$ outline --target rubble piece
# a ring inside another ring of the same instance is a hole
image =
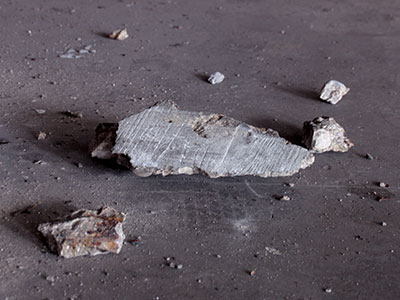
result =
[[[126,28],[122,28],[124,29],[119,29],[112,32],[109,36],[109,38],[118,40],[122,40],[120,41],[127,39],[129,36]]]
[[[378,183],[379,187],[385,187],[383,188],[389,187],[389,184],[388,184],[384,182],[380,182]]]
[[[334,80],[331,80],[325,84],[322,90],[319,98],[329,103],[334,104],[338,103],[342,98],[345,95],[351,90],[342,83]]]
[[[119,253],[123,244],[125,236],[122,230],[122,225],[125,219],[125,214],[117,211],[110,207],[102,207],[96,211],[90,210],[79,210],[64,218],[63,220],[50,223],[46,223],[39,225],[38,229],[46,239],[50,249],[62,257],[69,258],[86,255],[94,256],[94,255],[110,253]]]
[[[291,144],[286,140],[280,137],[278,133],[272,130],[260,129],[219,114],[208,114],[179,110],[172,102],[163,102],[139,113],[131,116],[121,121],[117,124],[100,124],[96,130],[96,138],[90,147],[92,157],[107,159],[115,156],[118,163],[131,169],[136,175],[145,177],[151,175],[161,174],[165,176],[171,174],[185,174],[189,175],[200,173],[215,178],[219,177],[251,175],[263,177],[290,176],[311,165],[314,161],[314,155],[305,148]]]
[[[48,135],[44,132],[39,132],[39,133],[37,137],[38,140],[44,140],[46,137]]]
[[[214,84],[218,84],[222,82],[225,78],[225,77],[222,73],[218,72],[215,73],[210,75],[209,79],[208,77],[208,82],[214,85]]]
[[[312,121],[304,122],[303,129],[303,142],[306,147],[310,150],[314,152],[321,153],[330,151],[341,152],[345,152],[355,145],[348,139],[344,130],[334,119],[329,117],[324,116],[316,118]]]
[[[77,59],[81,58],[84,54],[95,53],[96,53],[96,50],[92,48],[94,47],[92,45],[88,45],[81,48],[75,49],[72,48],[67,50],[66,52],[58,56],[61,58],[73,59]]]

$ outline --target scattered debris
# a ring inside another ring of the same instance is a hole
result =
[[[214,84],[218,84],[222,82],[225,78],[225,77],[222,73],[218,72],[215,73],[210,75],[209,79],[208,77],[208,82],[214,85]]]
[[[110,253],[119,253],[121,249],[125,236],[122,230],[122,225],[125,219],[125,214],[121,213],[110,207],[102,207],[96,211],[90,210],[79,210],[64,218],[64,220],[39,225],[38,229],[46,239],[50,249],[62,257],[69,258],[86,255],[94,255]]]
[[[326,83],[322,90],[319,98],[329,103],[334,104],[338,103],[342,98],[345,95],[351,90],[342,83],[334,80],[330,80],[330,81]]]
[[[179,270],[183,268],[183,265],[182,264],[178,264],[174,262],[175,258],[173,257],[167,257],[165,258],[166,262],[166,265],[170,267],[171,268],[179,269]]]
[[[344,130],[334,119],[329,117],[324,116],[316,118],[312,121],[304,122],[303,129],[303,142],[306,147],[311,151],[319,153],[331,151],[340,152],[345,152],[355,145],[348,139]]]
[[[35,111],[39,114],[45,114],[46,112],[46,110],[42,109],[35,109]]]
[[[87,45],[82,48],[74,49],[73,48],[69,49],[64,53],[58,56],[61,58],[76,59],[77,59],[81,58],[84,54],[93,53],[91,54],[96,53],[96,50],[91,48],[93,48],[93,46],[91,45]]]
[[[365,158],[369,160],[373,160],[374,158],[371,154],[367,153],[365,154]]]
[[[112,32],[109,36],[109,38],[118,40],[122,40],[120,41],[127,39],[129,36],[126,28],[122,28],[124,29],[119,29]]]
[[[389,187],[389,184],[386,184],[385,182],[380,182],[378,183],[379,187],[386,187],[384,188]]]
[[[280,197],[279,200],[282,201],[289,201],[292,199],[289,197],[290,196],[284,195]]]
[[[145,177],[155,174],[161,174],[165,176],[171,174],[192,174],[199,173],[207,175],[213,178],[228,176],[236,176],[251,175],[263,177],[290,176],[314,163],[314,155],[305,148],[291,144],[274,131],[257,128],[222,115],[201,113],[179,110],[172,103],[164,102],[139,113],[131,116],[121,121],[117,124],[100,124],[96,130],[96,140],[91,143],[91,156],[106,159],[116,157],[118,163],[131,169],[136,175]]]
[[[82,118],[83,116],[83,114],[78,112],[74,112],[67,110],[68,111],[63,111],[62,114],[68,117],[75,118]]]
[[[44,132],[39,132],[37,139],[40,140],[44,140],[47,136],[48,135]]]
[[[278,250],[272,247],[265,247],[265,255],[270,254],[277,255],[281,255],[282,253]]]

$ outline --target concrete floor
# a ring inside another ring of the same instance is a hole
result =
[[[400,299],[400,254],[399,219],[400,139],[399,105],[400,69],[400,3],[396,0],[297,0],[241,1],[235,0],[89,1],[3,0],[0,4],[0,218],[0,299]],[[302,122],[323,115],[333,116],[345,129],[356,145],[350,152],[319,154],[314,165],[292,177],[268,179],[250,177],[211,179],[198,175],[139,178],[121,167],[91,159],[86,151],[98,122],[113,122],[140,111],[160,100],[174,100],[182,109],[222,113],[256,126],[273,128],[290,141],[299,144]],[[52,220],[77,208],[97,208],[103,205],[110,205],[129,214],[124,229],[128,240],[140,240],[125,244],[120,254],[63,259],[49,252],[36,230],[38,223]],[[340,80],[352,89],[336,107],[318,100],[318,90],[329,79]],[[57,57],[70,48],[77,49],[90,44],[97,52],[85,54],[78,60]],[[105,34],[126,25],[131,38],[124,41],[109,40]],[[204,81],[206,75],[217,70],[228,76],[222,84],[213,86]],[[166,257],[172,257],[184,267],[178,270],[166,266]],[[83,119],[72,119],[61,114],[65,110],[83,113]],[[275,196],[288,194],[293,200],[286,202],[276,201]],[[36,140],[40,130],[48,134],[46,140]],[[388,189],[377,186],[380,181],[389,183]],[[47,112],[39,115],[34,109],[43,109]],[[370,153],[375,159],[365,159],[365,153]],[[296,183],[290,188],[284,183]]]

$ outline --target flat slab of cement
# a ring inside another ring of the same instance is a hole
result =
[[[221,299],[400,299],[399,233],[400,133],[399,70],[400,66],[398,33],[400,29],[398,0],[374,1],[359,0],[334,2],[329,0],[275,1],[204,0],[168,1],[38,1],[19,0],[0,2],[0,112],[0,269],[0,299]],[[236,177],[212,179],[199,175],[136,177],[124,168],[89,158],[87,146],[98,123],[115,122],[141,111],[159,101],[173,99],[183,110],[217,112],[254,126],[274,129],[287,140],[299,144],[303,121],[328,114],[344,127],[355,146],[346,153],[327,153],[316,156],[315,164],[291,177],[275,178]],[[50,221],[80,208],[94,209],[107,204],[127,214],[124,230],[126,242],[119,254],[63,259],[49,253],[36,229],[38,224]],[[331,105],[319,99],[320,88],[331,78],[343,82],[352,90],[337,105]],[[123,42],[106,37],[113,29],[126,27],[130,36]],[[206,79],[217,70],[227,76],[223,83],[212,86]],[[67,117],[62,111],[82,113],[82,118]],[[70,49],[72,54],[81,58],[60,58]],[[46,140],[37,140],[38,132],[46,132]],[[170,267],[170,262],[183,265],[181,269]],[[279,201],[286,194],[291,201]],[[390,187],[376,185],[382,180]],[[47,110],[40,115],[35,109]],[[368,152],[374,160],[365,159]]]

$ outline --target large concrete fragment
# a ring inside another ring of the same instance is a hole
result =
[[[103,207],[96,211],[88,210],[79,210],[66,217],[61,221],[46,223],[39,225],[38,229],[46,239],[50,249],[59,255],[66,258],[87,255],[93,256],[93,255],[110,253],[119,253],[121,249],[125,236],[122,230],[122,225],[125,219],[125,214],[121,213],[110,207]]]
[[[331,151],[340,152],[345,152],[355,145],[351,141],[347,136],[344,129],[332,118],[328,117],[319,117],[311,121],[304,122],[303,131],[303,142],[307,148],[314,152],[320,153],[325,152]]]
[[[179,110],[173,104],[164,102],[120,121],[115,135],[109,130],[112,126],[108,125],[105,133],[101,133],[102,123],[97,130],[97,137],[91,148],[91,156],[101,158],[117,157],[119,163],[128,167],[136,174],[140,176],[149,176],[153,174],[188,174],[201,173],[213,177],[252,175],[263,177],[282,176],[290,176],[314,163],[314,155],[304,148],[293,144],[282,138],[274,131],[257,128],[219,114],[207,114]],[[107,143],[103,138],[108,139]]]

